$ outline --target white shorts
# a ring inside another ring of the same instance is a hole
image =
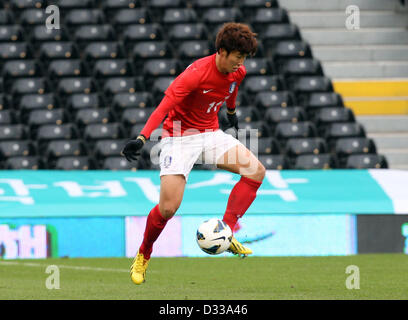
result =
[[[217,131],[178,137],[168,137],[161,139],[160,146],[161,151],[160,156],[160,176],[167,175],[184,174],[186,181],[195,163],[200,163],[216,165],[219,158],[230,149],[242,143],[231,135],[226,133],[221,130],[215,130]]]

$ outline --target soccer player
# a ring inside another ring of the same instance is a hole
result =
[[[217,34],[215,43],[216,53],[197,60],[187,67],[172,83],[165,92],[165,96],[147,121],[139,136],[126,144],[122,152],[128,161],[136,160],[146,141],[167,115],[163,125],[160,159],[160,196],[159,203],[150,212],[147,218],[143,241],[131,267],[131,279],[137,285],[145,281],[146,272],[154,243],[166,225],[167,221],[173,217],[181,203],[188,176],[194,164],[200,159],[219,168],[241,175],[240,179],[233,188],[229,196],[223,220],[233,231],[238,219],[242,217],[254,200],[258,189],[261,185],[265,175],[265,169],[253,153],[249,150],[237,139],[219,129],[218,113],[222,105],[226,102],[228,119],[232,127],[238,128],[238,120],[236,115],[235,104],[238,88],[247,73],[243,63],[248,55],[253,56],[257,48],[256,36],[247,25],[239,23],[225,23]],[[236,255],[245,256],[253,252],[244,246],[233,237],[231,245],[228,251]]]

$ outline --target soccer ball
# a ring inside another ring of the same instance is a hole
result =
[[[229,226],[224,222],[216,218],[212,218],[203,222],[199,227],[197,231],[197,242],[200,248],[205,252],[212,255],[220,254],[229,248],[231,243],[232,237],[232,232]]]

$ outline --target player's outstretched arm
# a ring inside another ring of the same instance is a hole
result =
[[[130,162],[133,160],[137,160],[140,154],[140,150],[141,150],[153,131],[157,128],[171,109],[174,108],[174,104],[171,99],[165,96],[159,105],[151,115],[145,125],[141,132],[136,139],[129,140],[122,151],[121,154]]]

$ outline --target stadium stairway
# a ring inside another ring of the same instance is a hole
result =
[[[374,139],[379,153],[385,154],[390,168],[399,169],[408,169],[408,6],[404,5],[398,0],[318,0],[305,2],[293,0],[279,0],[280,6],[288,10],[291,21],[299,26],[303,38],[310,43],[314,56],[321,61],[325,74],[332,78],[334,90],[343,96],[345,105],[352,109],[358,121],[364,125],[368,136]],[[360,15],[360,29],[354,30],[348,30],[345,25],[347,17],[351,14],[345,11],[348,6],[358,7]]]

